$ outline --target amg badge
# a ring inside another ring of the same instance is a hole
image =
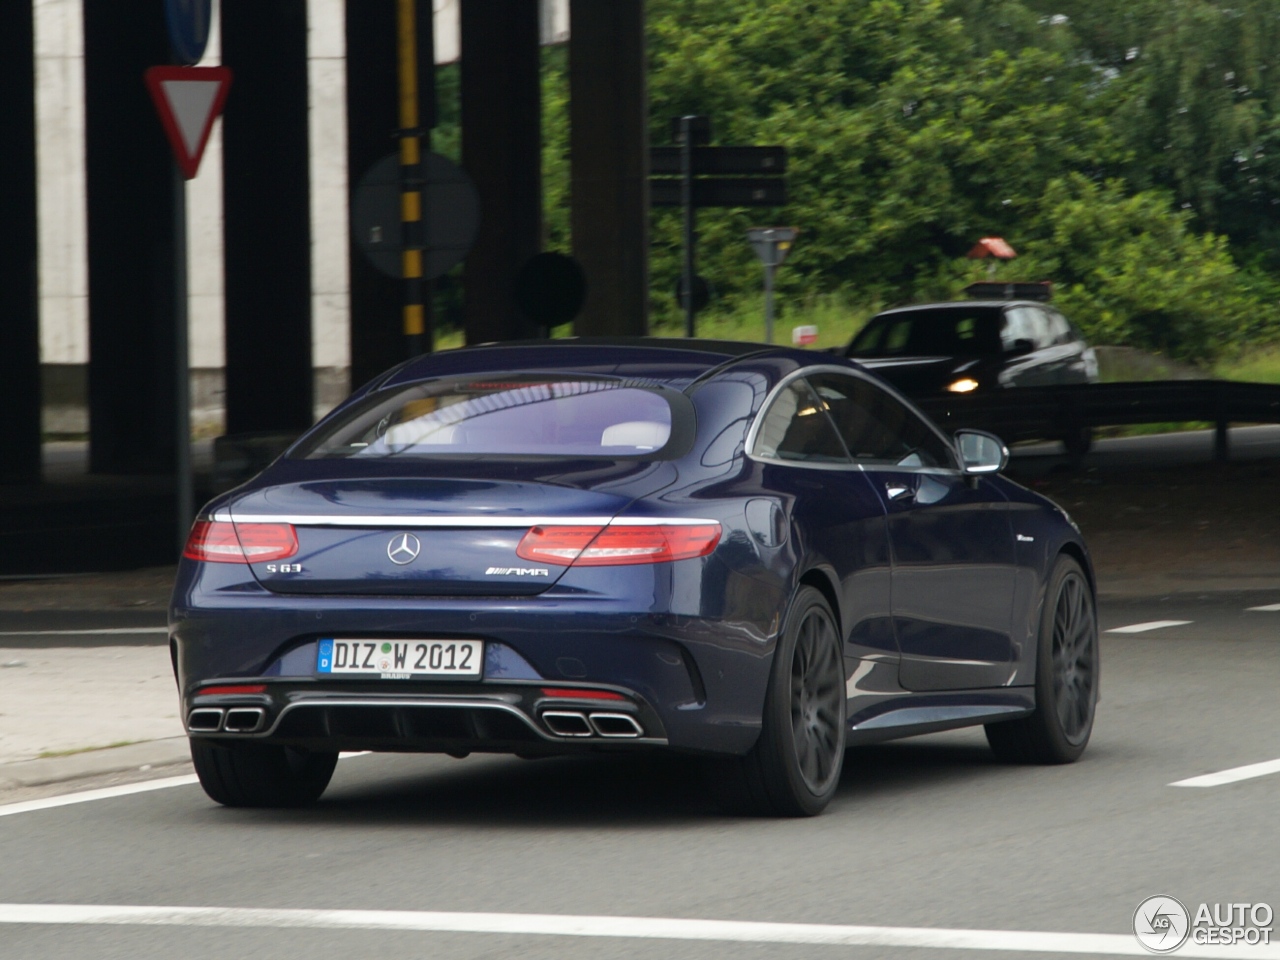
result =
[[[549,577],[549,568],[519,568],[497,567],[489,567],[486,571],[485,576],[500,576],[511,575],[540,577]]]

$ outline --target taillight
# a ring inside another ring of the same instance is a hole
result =
[[[298,542],[293,525],[282,523],[245,523],[237,525],[226,521],[200,521],[193,525],[183,556],[198,561],[234,563],[252,563],[282,559],[295,555],[298,550]]]
[[[664,562],[705,556],[713,552],[721,536],[720,523],[705,524],[679,524],[583,526],[535,526],[526,533],[517,548],[517,556],[527,560],[567,566],[605,566]]]

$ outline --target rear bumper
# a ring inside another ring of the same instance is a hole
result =
[[[632,694],[615,690],[623,699],[595,700],[546,694],[540,684],[525,683],[448,685],[416,683],[391,692],[373,683],[330,684],[291,678],[259,682],[266,690],[260,694],[193,695],[185,699],[184,718],[189,736],[215,739],[225,742],[255,740],[315,750],[359,750],[450,753],[489,752],[537,754],[558,753],[613,746],[668,746],[665,731],[655,709]]]
[[[653,746],[719,754],[745,754],[758,737],[774,640],[755,624],[672,612],[659,579],[672,573],[654,570],[623,597],[580,589],[513,598],[279,596],[241,578],[246,572],[229,564],[182,564],[169,623],[185,724],[197,709],[213,711],[187,730],[191,736],[267,740],[315,749],[432,751],[561,752],[583,748]],[[336,637],[375,639],[471,639],[485,642],[485,668],[481,679],[432,681],[317,676],[317,642]],[[541,687],[601,687],[623,695],[632,707],[615,709],[617,701],[588,705],[542,703]],[[213,684],[265,684],[267,693],[223,700],[199,696],[200,687]],[[543,715],[550,706],[566,714],[564,730],[577,726],[583,736],[558,733]],[[634,716],[641,734],[630,736],[628,719],[593,720],[594,713]],[[262,711],[259,723],[246,712],[227,719],[229,710]]]

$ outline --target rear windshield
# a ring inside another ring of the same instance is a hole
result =
[[[683,399],[678,393],[653,383],[620,380],[550,377],[419,382],[375,393],[334,422],[323,426],[292,456],[306,458],[407,458],[453,456],[492,456],[653,457],[670,443],[673,430],[672,394]]]
[[[853,357],[928,356],[980,356],[997,355],[1001,352],[1000,327],[1000,309],[981,309],[947,308],[949,309],[911,311],[876,317],[855,337],[846,355]]]

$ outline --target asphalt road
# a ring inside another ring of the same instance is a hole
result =
[[[1103,698],[1092,744],[1081,763],[1057,768],[1005,768],[991,758],[980,731],[965,731],[850,751],[838,797],[824,816],[809,820],[738,820],[722,816],[706,803],[690,761],[664,757],[573,760],[359,756],[345,759],[321,803],[304,811],[234,811],[218,807],[190,782],[56,807],[0,807],[0,958],[300,957],[565,958],[941,957],[1050,955],[1064,950],[1093,956],[1140,952],[1129,925],[1139,901],[1163,892],[1187,904],[1265,901],[1280,908],[1280,836],[1273,825],[1280,771],[1210,787],[1171,787],[1180,780],[1280,758],[1280,612],[1246,609],[1280,603],[1280,595],[1213,595],[1102,605],[1102,628],[1146,627],[1138,632],[1104,634]],[[97,924],[68,905],[143,908],[111,911]],[[218,908],[168,914],[157,907]]]

